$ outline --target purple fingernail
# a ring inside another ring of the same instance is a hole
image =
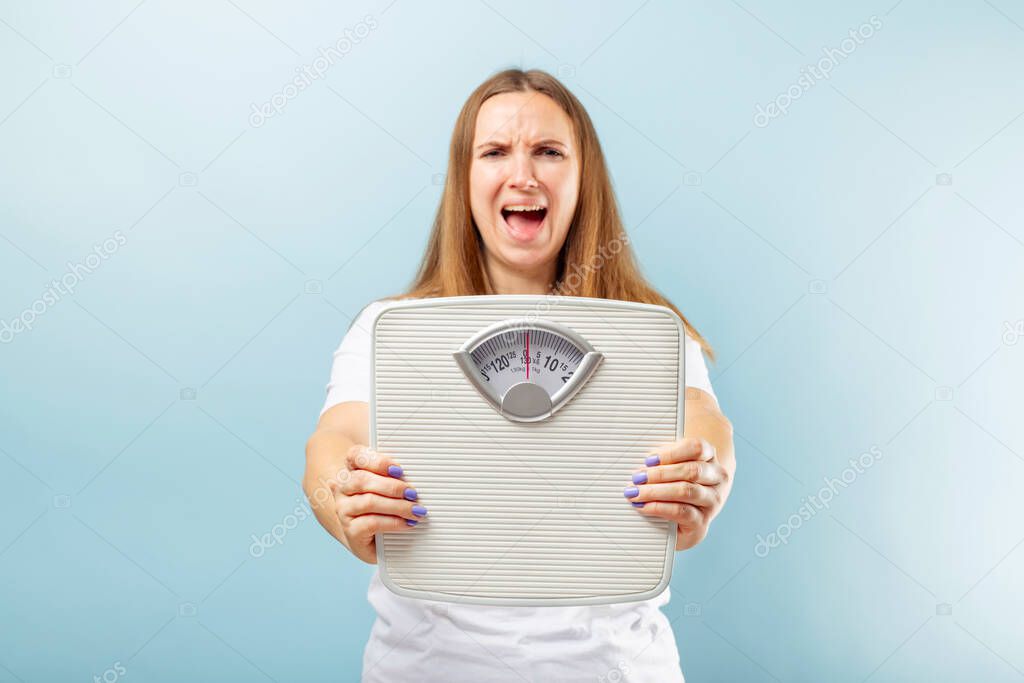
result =
[[[635,507],[644,507],[645,503],[643,502],[631,502],[631,505]]]
[[[645,460],[645,466],[651,467],[660,465],[660,457],[657,455],[650,455]]]
[[[645,484],[648,480],[648,476],[646,472],[639,472],[632,475],[632,482],[635,484]]]
[[[413,526],[417,525],[418,522],[415,520],[406,520],[407,527],[408,526]]]
[[[421,517],[427,515],[427,509],[420,505],[414,505],[412,508],[412,513],[417,516]]]
[[[388,474],[392,477],[397,478],[401,478],[403,475],[403,471],[401,467],[397,465],[389,465],[387,469]]]
[[[631,498],[636,497],[639,493],[639,489],[635,487],[629,487],[624,490],[624,496],[627,498]]]
[[[414,488],[406,488],[403,494],[404,498],[411,501],[414,501],[418,499],[418,494]]]

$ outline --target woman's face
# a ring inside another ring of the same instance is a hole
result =
[[[470,197],[472,214],[483,240],[487,267],[528,276],[548,278],[545,287],[551,284],[557,256],[564,242],[576,208],[579,186],[579,161],[570,118],[553,99],[536,91],[499,94],[484,102],[477,115],[470,171]]]

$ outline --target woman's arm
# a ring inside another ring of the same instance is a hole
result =
[[[306,443],[306,469],[303,481],[303,488],[317,519],[330,534],[348,547],[334,504],[334,497],[329,482],[338,480],[340,473],[345,471],[344,456],[354,445],[366,445],[368,441],[368,404],[361,402],[346,402],[330,407],[321,417],[316,429]]]
[[[306,447],[306,470],[303,482],[303,488],[316,517],[323,527],[360,559],[371,564],[376,562],[375,534],[380,531],[398,531],[410,529],[427,511],[415,502],[416,494],[403,480],[400,466],[388,457],[368,450],[368,404],[364,402],[345,402],[333,406],[324,413]]]
[[[720,465],[723,471],[721,482],[716,486],[717,504],[708,512],[706,522],[695,529],[687,531],[681,530],[676,550],[681,550],[693,547],[703,539],[711,521],[721,510],[730,494],[736,468],[733,434],[733,426],[720,410],[715,401],[709,394],[699,389],[688,387],[686,391],[686,398],[684,414],[684,437],[703,439],[711,444],[715,451],[714,461]]]

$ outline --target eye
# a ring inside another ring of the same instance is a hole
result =
[[[542,150],[542,154],[545,156],[551,156],[554,158],[560,158],[564,156],[559,150],[549,147]],[[552,152],[554,154],[548,154]]]
[[[492,157],[492,155],[501,153],[501,150],[497,149],[493,149],[488,151],[481,155],[481,158],[488,158]]]

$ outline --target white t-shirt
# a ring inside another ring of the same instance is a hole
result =
[[[652,681],[674,683],[683,681],[672,627],[659,607],[670,601],[670,588],[648,600],[620,604],[559,607],[513,607],[439,602],[398,596],[385,587],[376,571],[369,584],[368,599],[378,614],[364,652],[362,683],[391,682],[410,679],[454,683],[545,681]],[[343,401],[370,401],[371,323],[385,302],[377,301],[364,308],[351,325],[335,353],[323,411]],[[686,386],[698,388],[714,397],[700,345],[687,335],[685,342]]]

